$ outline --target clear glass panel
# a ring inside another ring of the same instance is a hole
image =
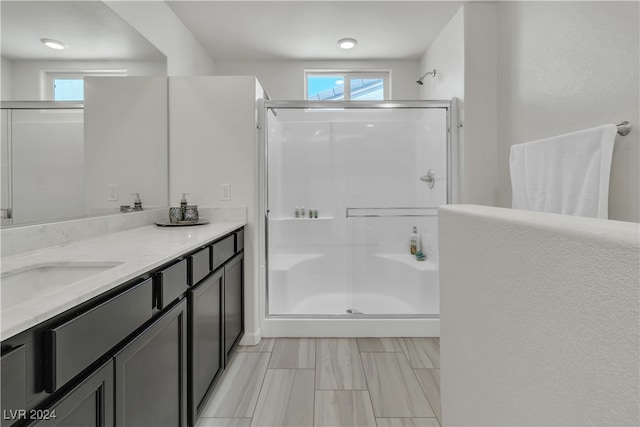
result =
[[[12,138],[11,142],[12,156],[12,175],[13,221],[14,225],[76,217],[85,215],[84,172],[84,139],[83,110],[12,110]]]
[[[350,78],[350,100],[384,100],[384,78],[378,78],[370,79],[362,78]]]
[[[344,76],[340,75],[309,75],[307,78],[307,100],[344,100]]]
[[[54,89],[54,93],[53,100],[58,101],[80,101],[84,100],[84,80],[81,78],[75,78],[71,79],[53,79]]]
[[[446,202],[446,109],[312,110],[279,108],[277,117],[269,113],[267,152],[268,174],[268,204],[269,314],[325,315],[357,313],[372,314],[438,314],[437,245],[437,207]],[[425,243],[426,261],[419,261],[409,253],[409,235],[415,225]],[[421,179],[430,169],[434,169],[435,183],[432,189]],[[309,218],[309,209],[318,212],[318,218]]]

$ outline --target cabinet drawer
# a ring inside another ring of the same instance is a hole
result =
[[[236,252],[241,252],[244,248],[244,229],[241,229],[237,231],[236,236]]]
[[[193,286],[199,282],[203,279],[210,273],[211,269],[211,261],[210,246],[195,253],[188,258],[189,260],[191,274],[190,285]]]
[[[213,244],[212,248],[213,254],[213,262],[212,269],[214,270],[224,263],[227,260],[234,255],[235,251],[235,235],[230,235]]]
[[[185,292],[188,286],[187,273],[187,259],[185,259],[167,268],[160,271],[155,275],[157,283],[156,288],[156,308],[161,309],[167,306]]]
[[[45,361],[46,365],[45,386],[47,392],[51,393],[55,391],[90,365],[152,317],[152,280],[148,279],[138,285],[84,313],[77,317],[45,332]]]
[[[26,410],[26,355],[25,346],[21,345],[2,356],[0,363],[1,365],[1,386],[2,390],[1,397],[1,402],[3,414],[1,426],[8,426],[15,422],[17,418],[12,419],[11,414],[15,414],[19,410]],[[8,418],[6,414],[10,414]]]

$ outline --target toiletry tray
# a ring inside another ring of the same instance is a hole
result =
[[[177,223],[172,223],[169,221],[160,221],[156,222],[156,225],[163,227],[189,226],[202,225],[207,224],[210,222],[208,220],[200,219],[202,220],[194,221],[181,221]]]

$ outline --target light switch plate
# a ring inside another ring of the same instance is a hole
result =
[[[225,201],[229,201],[230,199],[230,184],[221,184],[221,200]]]
[[[109,184],[108,187],[108,201],[117,201],[119,198],[119,188],[118,184]]]

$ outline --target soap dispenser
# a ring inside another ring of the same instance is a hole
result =
[[[186,199],[186,195],[191,195],[188,193],[182,193],[182,198],[180,202],[180,205],[183,211],[183,213],[188,204],[187,200]]]
[[[135,197],[134,204],[134,208],[133,206],[132,211],[141,211],[143,210],[142,206],[142,202],[140,198],[140,193],[133,193],[130,195],[134,195]]]

